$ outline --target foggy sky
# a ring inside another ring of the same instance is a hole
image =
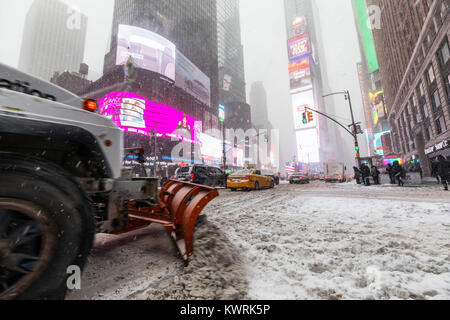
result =
[[[88,26],[84,58],[83,62],[87,63],[92,71],[100,76],[103,69],[103,62],[105,54],[109,51],[109,45],[111,32],[114,0],[61,0],[65,3],[72,7],[77,9],[88,17]],[[0,50],[0,62],[4,63],[17,68],[20,54],[20,50],[23,34],[23,30],[27,13],[33,1],[34,0],[0,0],[0,40],[3,45],[8,44]]]

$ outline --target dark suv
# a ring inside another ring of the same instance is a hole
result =
[[[270,170],[261,170],[262,175],[267,176],[269,176],[273,178],[276,185],[279,185],[280,181],[280,179],[278,175],[278,174]]]
[[[219,168],[200,165],[190,165],[192,166],[181,167],[176,170],[175,175],[175,180],[185,181],[197,184],[215,187],[222,187],[226,188],[227,180],[227,175]]]

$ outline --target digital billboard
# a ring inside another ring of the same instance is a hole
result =
[[[292,23],[290,27],[290,36],[293,37],[302,35],[306,33],[307,31],[307,21],[306,17],[302,16],[301,17],[297,17]]]
[[[369,97],[372,110],[374,124],[377,125],[379,121],[383,120],[387,116],[387,112],[386,107],[384,101],[384,91],[379,91],[375,93],[369,92]]]
[[[390,134],[390,131],[386,131],[382,132],[376,133],[374,135],[374,146],[376,154],[383,156],[385,153],[386,145],[383,144],[383,136]]]
[[[133,93],[123,92],[114,92],[102,98],[99,102],[99,113],[109,118],[120,128],[125,132],[130,132],[148,136],[155,131],[162,136],[169,137],[200,145],[199,136],[202,131],[202,122],[184,113],[169,106],[155,103],[147,100]]]
[[[296,59],[310,53],[309,36],[309,34],[304,34],[304,35],[291,39],[288,41],[289,53],[289,59],[292,60]]]
[[[355,0],[355,5],[358,17],[362,40],[363,38],[364,49],[369,68],[370,73],[374,72],[379,69],[377,57],[372,31],[369,26],[369,17],[367,12],[366,1],[364,0]]]
[[[204,133],[199,134],[199,139],[201,143],[201,147],[200,147],[202,159],[209,162],[217,164],[222,164],[223,148],[223,141],[217,138],[211,136]]]
[[[315,114],[313,117],[314,120],[306,124],[303,123],[303,114],[306,110],[308,108],[315,110],[313,90],[297,93],[292,95],[292,102],[293,110],[294,124],[295,130],[314,128],[317,126],[317,117]]]
[[[310,64],[310,60],[309,56],[307,56],[294,61],[289,64],[289,68],[290,86],[291,91],[295,91],[295,90],[304,88],[312,86],[312,82]]]
[[[116,65],[125,65],[130,58],[135,67],[158,73],[174,81],[175,81],[176,46],[171,42],[165,38],[151,31],[137,27],[120,24],[118,31],[117,48]]]
[[[176,66],[175,70],[176,72],[175,85],[180,88],[187,92],[205,104],[210,107],[211,105],[211,83],[209,78],[195,65],[177,49],[176,58]]]
[[[319,139],[317,131],[315,128],[299,131],[296,132],[296,138],[298,157],[299,161],[306,163],[316,163],[320,162],[319,145]]]

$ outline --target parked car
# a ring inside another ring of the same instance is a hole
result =
[[[292,184],[309,184],[310,182],[310,180],[309,175],[302,173],[294,173],[290,175],[289,176],[289,183]]]
[[[262,175],[272,177],[274,180],[276,185],[279,185],[280,181],[280,177],[279,177],[278,173],[276,173],[270,170],[261,170]]]
[[[176,180],[194,183],[197,184],[215,187],[222,187],[226,188],[227,178],[227,174],[220,169],[219,168],[202,165],[191,165],[187,166],[178,168],[175,172],[174,179]]]
[[[262,174],[261,170],[249,169],[245,169],[236,172],[228,176],[227,183],[227,187],[233,191],[239,189],[254,190],[258,190],[264,188],[274,188],[275,184],[274,178],[271,176],[266,176]]]

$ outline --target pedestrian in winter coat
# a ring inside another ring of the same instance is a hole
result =
[[[364,165],[363,165],[361,169],[363,181],[365,186],[370,186],[370,169],[368,165],[366,164]]]
[[[398,161],[395,161],[393,166],[392,168],[395,179],[398,183],[399,186],[404,186],[404,180],[406,173],[404,169],[399,163]]]
[[[380,183],[380,180],[379,175],[380,177],[380,172],[377,168],[376,166],[373,166],[371,170],[371,176],[372,176],[374,180],[374,184],[377,185],[381,184]]]
[[[395,177],[393,172],[393,168],[391,164],[389,163],[386,170],[386,172],[389,176],[391,185],[392,184],[395,184]]]
[[[437,182],[437,184],[441,184],[438,172],[438,167],[439,161],[438,163],[438,158],[436,158],[435,161],[431,161],[431,176],[436,178]]]
[[[360,170],[356,167],[353,167],[355,176],[354,177],[356,181],[357,184],[361,184],[361,180],[362,174]]]
[[[437,173],[440,178],[445,190],[448,191],[448,184],[450,181],[450,162],[447,160],[441,155],[438,158]]]

